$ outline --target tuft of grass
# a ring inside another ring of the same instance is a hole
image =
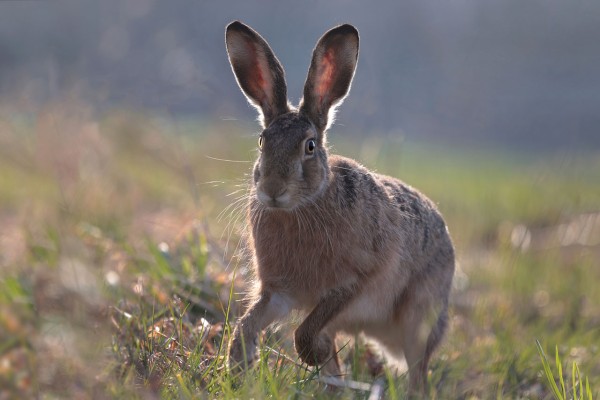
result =
[[[593,400],[592,390],[590,386],[588,377],[584,377],[580,372],[578,365],[574,360],[572,363],[572,368],[570,385],[568,388],[565,384],[565,374],[563,374],[562,362],[559,355],[558,346],[555,347],[555,364],[557,371],[557,375],[555,376],[547,356],[540,342],[536,338],[536,344],[543,368],[543,371],[553,395],[558,400],[566,400],[570,399],[579,400]],[[560,384],[560,388],[557,384],[557,379]]]

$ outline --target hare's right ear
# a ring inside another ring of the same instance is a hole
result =
[[[347,94],[349,90],[355,70],[358,58],[359,44],[359,38],[358,31],[352,25],[346,24],[332,29],[325,33],[318,42],[313,52],[313,56],[304,89],[304,95],[300,107],[300,111],[307,115],[320,131],[325,131],[332,122],[335,106],[339,105]]]
[[[258,110],[262,115],[261,124],[266,128],[276,117],[289,111],[287,100],[287,92],[283,68],[275,56],[267,43],[259,34],[249,27],[238,21],[234,21],[226,27],[226,46],[229,60],[238,83],[240,87],[248,99]]]

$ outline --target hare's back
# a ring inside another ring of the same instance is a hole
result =
[[[338,156],[331,156],[330,161],[330,167],[334,175],[334,190],[337,206],[343,214],[353,214],[357,222],[361,221],[364,225],[383,232],[388,237],[395,237],[395,234],[389,235],[393,231],[399,234],[403,245],[414,255],[433,252],[439,247],[452,247],[444,219],[433,202],[416,189],[398,179],[388,176],[371,172],[353,160]]]
[[[383,175],[377,175],[380,184],[384,187],[389,201],[399,214],[400,229],[409,232],[409,242],[415,247],[414,251],[424,255],[442,252],[448,253],[448,258],[453,258],[453,248],[445,221],[434,203],[418,190],[395,178]]]

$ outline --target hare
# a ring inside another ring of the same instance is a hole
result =
[[[335,341],[336,333],[363,334],[375,340],[393,357],[405,356],[409,369],[409,390],[419,392],[425,389],[429,358],[444,334],[448,318],[448,299],[454,272],[454,250],[445,222],[434,204],[418,191],[394,178],[371,172],[356,161],[328,153],[326,131],[332,122],[334,111],[348,93],[358,60],[359,38],[357,29],[347,24],[332,28],[321,37],[314,50],[302,99],[297,109],[288,103],[284,70],[267,43],[256,31],[236,20],[226,27],[226,46],[230,63],[239,86],[251,104],[257,108],[263,128],[259,138],[259,155],[254,167],[247,214],[249,233],[248,239],[257,280],[257,292],[246,312],[237,323],[229,349],[228,362],[231,369],[247,367],[256,360],[259,334],[270,324],[285,317],[295,308],[308,314],[294,334],[295,348],[301,360],[328,375],[341,375]]]

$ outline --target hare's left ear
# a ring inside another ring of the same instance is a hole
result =
[[[304,89],[304,96],[300,105],[300,111],[307,115],[320,131],[326,130],[332,123],[335,106],[339,105],[348,93],[357,64],[359,47],[359,38],[358,31],[351,25],[345,24],[332,29],[325,33],[318,42],[313,52],[313,56]]]
[[[238,83],[240,87],[248,99],[258,110],[262,114],[261,124],[266,128],[276,117],[289,111],[287,100],[287,91],[283,68],[267,43],[257,32],[239,21],[234,21],[226,27],[226,44],[229,60]]]

